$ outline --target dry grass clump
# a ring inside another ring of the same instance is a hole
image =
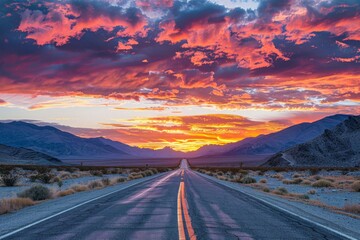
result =
[[[223,176],[225,174],[221,171],[219,171],[215,173],[217,174],[215,175],[219,176]]]
[[[283,180],[282,183],[287,184],[299,184],[304,180],[301,178],[296,178],[291,180],[287,179]]]
[[[280,195],[284,195],[288,194],[288,190],[286,188],[282,187],[279,187],[275,189],[272,191],[274,194]]]
[[[248,176],[246,176],[241,179],[241,183],[245,184],[249,184],[256,183],[256,179]]]
[[[9,198],[5,199],[1,199],[0,202],[0,214],[3,214],[15,211],[21,209],[25,207],[34,205],[35,203],[34,201],[28,198]]]
[[[143,175],[139,173],[131,173],[130,175],[129,173],[128,179],[131,180],[142,178],[143,178]]]
[[[79,184],[75,184],[77,185],[73,185],[69,188],[76,192],[80,192],[89,190],[88,186],[87,185]]]
[[[269,177],[275,178],[279,180],[285,179],[284,178],[284,176],[282,174],[278,173],[276,174],[274,174]]]
[[[292,175],[292,178],[298,178],[302,177],[302,175],[298,173],[296,173]]]
[[[104,187],[104,183],[103,185],[102,181],[96,180],[94,181],[92,181],[87,184],[87,187],[90,189],[95,189],[102,188]]]
[[[218,175],[217,177],[220,181],[221,180],[227,181],[229,179],[227,177],[222,175]]]
[[[360,214],[360,204],[348,204],[344,206],[343,210],[347,212],[358,214]]]
[[[30,188],[25,190],[22,192],[18,193],[18,197],[23,198],[29,198],[35,201],[37,201],[49,199],[52,197],[52,194],[49,188],[46,187],[41,185],[35,185]]]
[[[320,188],[327,187],[332,187],[332,183],[330,181],[322,179],[318,180],[311,185],[314,187]]]
[[[360,181],[355,181],[357,182],[352,183],[351,188],[352,190],[356,192],[360,192]]]
[[[303,180],[302,183],[304,185],[310,185],[313,183],[309,180]]]
[[[262,179],[258,182],[261,183],[267,183],[267,179]]]
[[[65,189],[67,190],[60,191],[56,193],[56,197],[62,197],[73,194],[77,191],[74,191],[74,190],[70,188],[71,189]]]

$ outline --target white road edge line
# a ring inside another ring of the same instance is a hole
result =
[[[224,186],[228,187],[232,189],[240,192],[248,196],[258,200],[277,209],[282,211],[299,218],[303,220],[311,223],[322,228],[341,236],[350,240],[358,240],[358,239],[341,232],[331,228],[319,223],[302,216],[299,215],[286,209],[276,205],[263,199],[252,195],[241,190],[230,185],[224,184],[220,182],[216,181],[215,182],[219,183]],[[199,174],[204,177],[209,179],[210,180],[215,181],[211,177],[194,171],[197,174]]]
[[[144,181],[140,181],[127,186],[121,189],[110,192],[104,195],[99,196],[95,198],[88,200],[82,203],[76,205],[72,207],[47,217],[39,220],[30,224],[24,226],[18,229],[8,233],[1,236],[0,235],[0,240],[8,237],[24,230],[40,223],[55,217],[79,207],[91,202],[92,202],[110,195],[124,190],[131,187],[136,185],[142,183],[146,182],[147,180],[151,180],[155,178],[161,176],[154,176],[154,178],[148,179],[144,179]]]

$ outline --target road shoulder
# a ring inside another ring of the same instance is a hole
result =
[[[6,233],[12,232],[41,220],[71,209],[75,210],[74,207],[79,206],[94,199],[99,199],[103,196],[107,196],[114,193],[119,192],[126,189],[139,184],[146,182],[155,178],[160,177],[170,172],[166,172],[143,178],[134,180],[97,190],[81,192],[63,197],[46,201],[42,203],[29,207],[25,208],[13,213],[5,214],[0,216],[0,240]]]
[[[336,232],[342,233],[355,239],[360,239],[360,220],[356,219],[343,215],[334,213],[320,207],[308,205],[303,203],[299,202],[292,201],[275,196],[267,194],[246,186],[241,185],[237,183],[230,182],[221,180],[201,173],[195,172],[197,174],[211,181],[216,183],[247,195],[259,200],[266,204],[276,208],[284,212],[292,213],[293,215],[303,219],[306,219],[313,223],[328,227]]]

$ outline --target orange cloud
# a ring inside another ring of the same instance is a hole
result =
[[[141,118],[130,119],[119,124],[105,124],[103,125],[115,127],[117,133],[125,134],[126,136],[122,135],[121,141],[142,147],[157,149],[165,147],[170,147],[176,150],[187,151],[195,150],[207,144],[216,144],[220,145],[241,140],[247,137],[251,137],[276,131],[288,126],[288,125],[281,122],[266,122],[252,121],[239,115],[213,114],[208,115],[186,116],[169,116],[163,117]]]
[[[167,109],[168,108],[162,107],[152,107],[136,108],[129,108],[117,107],[114,109],[119,110],[135,111],[163,111]]]
[[[49,2],[45,4],[48,8],[48,12],[44,14],[44,13],[38,10],[32,10],[26,9],[21,15],[21,21],[17,30],[28,33],[27,34],[26,38],[35,40],[38,45],[42,45],[54,43],[58,46],[66,44],[70,38],[80,38],[86,30],[96,31],[100,29],[103,29],[107,31],[112,31],[117,27],[123,27],[123,29],[117,31],[117,36],[122,37],[132,37],[137,35],[142,37],[146,36],[147,32],[146,28],[147,22],[146,18],[139,12],[135,13],[137,20],[135,21],[132,20],[133,16],[128,16],[125,14],[116,14],[116,15],[105,12],[103,8],[98,6],[98,10],[92,7],[84,7],[68,3],[65,4]],[[121,7],[117,10],[121,13]]]

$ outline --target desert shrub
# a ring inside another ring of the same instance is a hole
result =
[[[262,179],[258,182],[263,183],[267,183],[267,179]]]
[[[30,182],[35,182],[37,179],[37,175],[30,175],[29,178]]]
[[[358,181],[354,182],[351,186],[352,190],[354,190],[356,192],[360,192],[360,181]]]
[[[282,187],[280,187],[276,188],[274,191],[273,189],[273,193],[280,195],[284,195],[288,193],[288,190],[286,188]]]
[[[153,174],[156,174],[160,172],[155,168],[150,169],[153,171]]]
[[[296,173],[292,175],[292,178],[297,178],[301,177],[301,175],[297,173]]]
[[[56,193],[56,196],[58,197],[62,197],[73,194],[76,192],[72,189],[65,189],[67,190],[60,191]]]
[[[320,188],[325,187],[331,187],[332,185],[333,184],[329,181],[322,179],[320,180],[318,180],[311,185],[314,187]]]
[[[141,174],[137,173],[131,173],[128,177],[129,181],[130,180],[138,179],[143,177]]]
[[[273,178],[276,178],[280,180],[282,180],[284,178],[282,174],[278,173],[270,176]]]
[[[76,192],[80,192],[89,190],[88,186],[86,185],[77,184],[70,187],[70,188]]]
[[[0,202],[0,214],[3,214],[18,210],[25,207],[34,205],[35,204],[32,199],[26,198],[8,198],[6,199],[1,199]]]
[[[246,176],[241,179],[241,183],[246,184],[256,183],[256,179],[248,176]]]
[[[300,194],[298,197],[298,198],[307,200],[311,198],[306,194]]]
[[[102,177],[103,176],[103,172],[102,172],[98,170],[91,170],[90,173],[91,175],[96,176]]]
[[[42,183],[46,184],[50,183],[51,179],[52,181],[53,175],[49,173],[40,173],[42,174],[38,174],[37,179],[41,181]]]
[[[110,179],[108,178],[102,178],[101,180],[103,185],[106,186],[110,185],[111,183]]]
[[[264,176],[265,174],[265,172],[263,171],[259,171],[258,174],[260,176]]]
[[[89,189],[101,188],[105,186],[103,185],[102,181],[92,181],[90,182],[89,182],[87,186],[88,186]]]
[[[52,180],[52,182],[56,183],[62,181],[60,177],[54,177]]]
[[[242,177],[238,175],[235,175],[231,180],[232,182],[241,183],[241,179]]]
[[[125,182],[127,179],[124,177],[120,177],[116,179],[118,183],[123,182]]]
[[[225,174],[221,171],[218,171],[216,174],[219,176],[223,176]]]
[[[65,171],[61,172],[59,176],[60,178],[66,180],[64,179],[68,179],[72,177],[72,175],[68,172],[63,172]]]
[[[287,184],[300,184],[303,180],[300,178],[296,178],[291,180],[287,179],[283,180],[282,183]]]
[[[25,198],[29,198],[35,201],[43,200],[51,198],[51,193],[50,189],[44,186],[40,185],[35,185],[37,186],[32,186],[31,188],[27,189],[20,193],[18,193],[18,197]]]
[[[316,192],[316,190],[314,189],[310,189],[308,192],[308,194],[314,195]]]
[[[358,214],[360,214],[360,204],[348,204],[346,205],[345,205],[343,209],[347,212]]]
[[[261,189],[265,192],[270,192],[270,189],[266,187],[265,187]]]
[[[19,176],[17,174],[13,173],[10,173],[6,174],[2,174],[0,180],[4,185],[8,187],[15,186],[19,179]]]
[[[157,173],[156,169],[149,169],[144,172],[148,175],[146,176],[150,176],[153,175]]]
[[[309,180],[304,180],[303,179],[302,184],[306,185],[310,185],[313,183]]]

